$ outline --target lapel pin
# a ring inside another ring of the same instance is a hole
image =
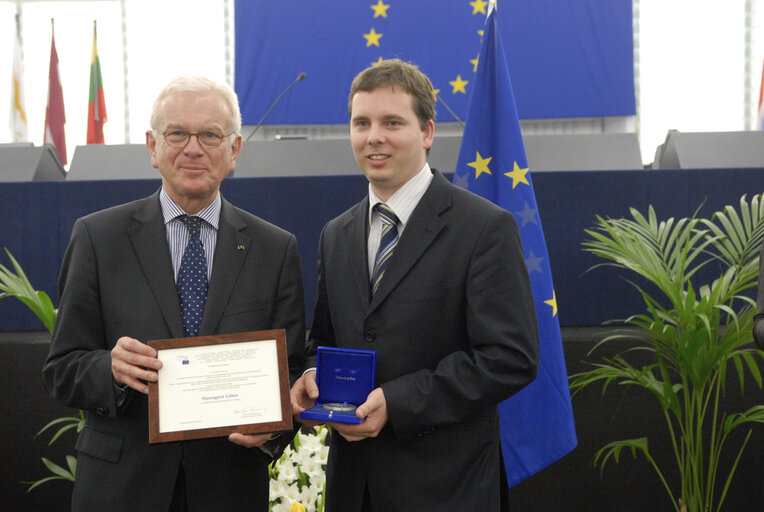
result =
[[[243,245],[238,245],[237,248],[237,250],[241,251],[245,250],[245,246]]]

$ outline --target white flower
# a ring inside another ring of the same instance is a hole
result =
[[[291,504],[286,502],[282,502],[282,503],[271,505],[270,512],[290,512],[289,508]]]
[[[324,426],[319,426],[309,433],[298,432],[294,445],[296,450],[289,446],[274,467],[276,472],[272,472],[270,491],[271,512],[290,512],[290,508],[294,503],[298,502],[304,506],[307,512],[313,512],[317,510],[318,503],[323,500],[323,492],[325,480],[325,467],[329,449],[326,445],[329,429]],[[300,489],[300,478],[303,484]]]
[[[298,479],[297,465],[290,461],[286,462],[278,466],[279,473],[277,478],[279,481],[291,483]]]
[[[323,464],[325,465],[328,459],[329,450],[329,446],[323,445],[317,449],[316,454],[317,459]]]

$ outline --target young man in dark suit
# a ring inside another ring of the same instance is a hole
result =
[[[352,83],[349,102],[351,143],[358,164],[370,183],[368,197],[326,225],[320,238],[318,295],[310,337],[307,369],[314,365],[317,345],[377,351],[376,387],[355,413],[366,421],[356,425],[332,423],[334,431],[327,470],[327,511],[332,512],[365,510],[390,511],[499,510],[501,482],[498,404],[534,379],[538,360],[538,337],[534,307],[517,225],[510,213],[469,192],[454,186],[425,161],[434,136],[434,96],[431,82],[415,66],[390,59],[361,72]],[[307,371],[292,388],[292,407],[295,414],[312,405],[318,396],[314,371]]]
[[[77,441],[78,462],[72,504],[72,511],[151,511],[184,510],[267,511],[269,498],[268,462],[272,459],[261,447],[271,435],[245,435],[149,445],[148,436],[147,382],[156,381],[161,364],[154,349],[145,344],[148,340],[286,328],[290,369],[301,371],[305,328],[302,283],[295,236],[228,203],[219,192],[221,182],[234,169],[241,147],[241,118],[236,95],[230,87],[202,77],[177,77],[166,86],[155,101],[146,140],[152,164],[162,174],[162,189],[149,197],[83,217],[75,223],[60,275],[60,305],[50,350],[42,375],[50,394],[67,405],[86,410],[86,424]],[[189,270],[187,257],[197,262],[193,291],[203,290],[192,300],[182,284]],[[268,452],[278,451],[290,436],[270,442]]]

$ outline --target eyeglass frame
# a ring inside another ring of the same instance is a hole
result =
[[[174,128],[166,128],[163,132],[152,128],[153,133],[161,135],[169,146],[178,149],[185,148],[189,143],[192,136],[196,136],[199,145],[205,148],[217,148],[221,146],[225,138],[235,133],[234,131],[222,135],[218,144],[214,145],[210,145],[202,141],[199,137],[199,133],[210,132],[214,131],[209,129],[198,132],[189,132],[184,129]],[[186,133],[187,139],[184,144],[178,145],[168,142],[166,134],[172,131],[182,131]]]

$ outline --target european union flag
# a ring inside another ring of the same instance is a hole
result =
[[[347,124],[347,96],[352,78],[361,70],[382,59],[397,58],[415,63],[430,79],[450,108],[462,119],[466,113],[480,41],[478,33],[485,21],[488,0],[291,0],[269,1],[235,0],[235,83],[245,124],[254,125],[284,89],[303,72],[307,78],[288,93],[268,117],[266,124]],[[508,64],[516,76],[515,84],[520,115],[530,119],[573,117],[634,115],[635,111],[633,68],[632,0],[513,0],[504,4],[498,18],[506,30],[504,45],[512,49]],[[438,106],[438,122],[451,122],[453,117]]]
[[[514,214],[520,227],[522,243],[535,302],[540,338],[540,362],[537,376],[534,382],[500,405],[502,447],[510,487],[519,482],[567,454],[577,445],[572,409],[555,296],[548,256],[522,139],[518,116],[494,8],[487,18],[471,97],[454,182],[493,202]]]

